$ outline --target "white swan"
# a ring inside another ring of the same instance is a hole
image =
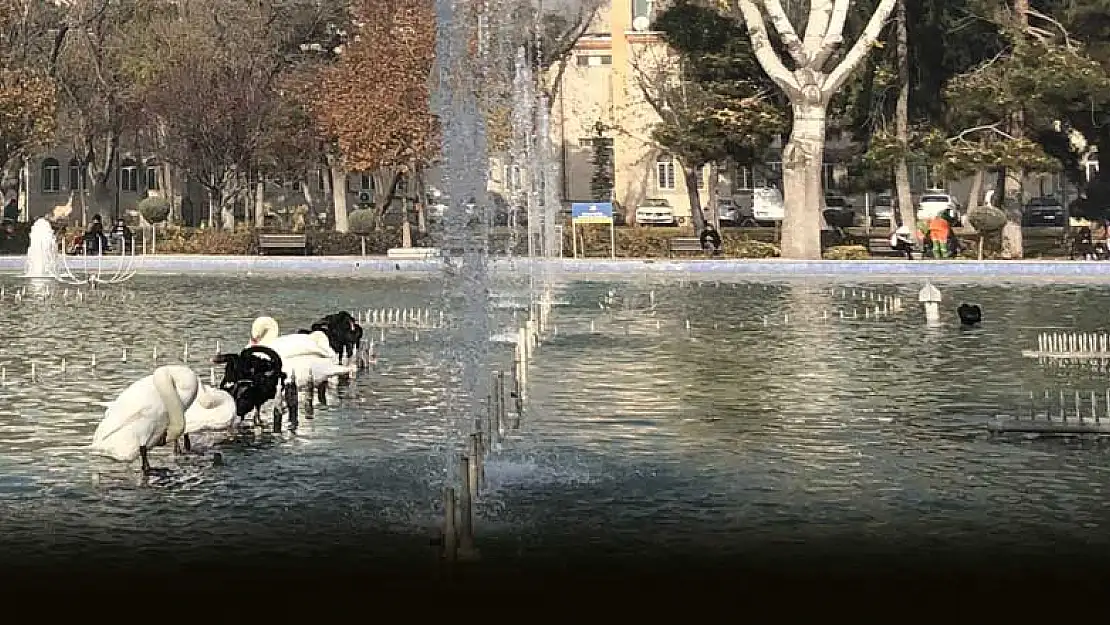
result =
[[[196,399],[184,414],[185,422],[185,436],[196,433],[226,431],[233,425],[237,417],[235,401],[231,394],[224,390],[201,384]]]
[[[198,377],[191,369],[182,365],[168,365],[157,368],[151,375],[142,378],[131,384],[106,408],[104,418],[96,429],[90,447],[92,451],[121,462],[130,462],[141,456],[143,473],[149,473],[151,469],[148,458],[148,448],[173,443],[186,432],[185,410],[196,400],[200,384]]]
[[[279,335],[279,327],[276,320],[271,317],[264,316],[256,318],[252,324],[250,334],[250,345],[263,345],[269,347],[279,354],[283,361],[288,358],[310,355],[327,358],[339,358],[327,343],[326,336],[319,332],[324,339],[323,343],[309,334],[295,334]]]
[[[283,361],[283,371],[295,381],[298,388],[308,388],[310,379],[317,386],[330,378],[342,375],[351,375],[357,373],[357,367],[353,365],[341,365],[329,359],[311,356],[297,356]]]

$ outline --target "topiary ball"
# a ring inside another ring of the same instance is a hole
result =
[[[372,233],[375,227],[375,218],[374,211],[367,209],[358,209],[351,212],[348,217],[349,231],[354,234],[366,236]]]
[[[980,233],[992,233],[1001,231],[1008,221],[1007,216],[1001,209],[994,207],[989,206],[985,207],[977,207],[968,211],[968,221],[975,230]]]
[[[148,223],[155,224],[163,222],[168,218],[171,208],[169,200],[162,197],[147,197],[140,201],[137,206],[137,210]]]

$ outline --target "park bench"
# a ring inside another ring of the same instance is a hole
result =
[[[672,256],[678,252],[705,252],[698,237],[674,237],[669,239],[669,252]]]
[[[298,250],[302,251],[304,255],[308,255],[307,235],[303,234],[258,234],[258,252],[261,256],[271,250]]]
[[[891,248],[889,237],[870,237],[867,242],[867,248],[871,256],[898,257],[904,258],[904,252]]]

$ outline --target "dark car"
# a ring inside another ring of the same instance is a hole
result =
[[[1067,225],[1065,210],[1060,201],[1050,195],[1031,199],[1026,205],[1023,215],[1023,225],[1029,227],[1063,227]]]
[[[832,227],[841,229],[853,227],[855,219],[855,214],[852,206],[844,196],[832,194],[826,194],[824,201],[825,207],[823,211],[826,222]]]

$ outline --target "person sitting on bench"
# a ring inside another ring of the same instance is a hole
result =
[[[914,247],[913,235],[909,227],[902,225],[891,235],[890,241],[890,245],[893,250],[905,253],[908,260],[913,260],[912,252]]]

